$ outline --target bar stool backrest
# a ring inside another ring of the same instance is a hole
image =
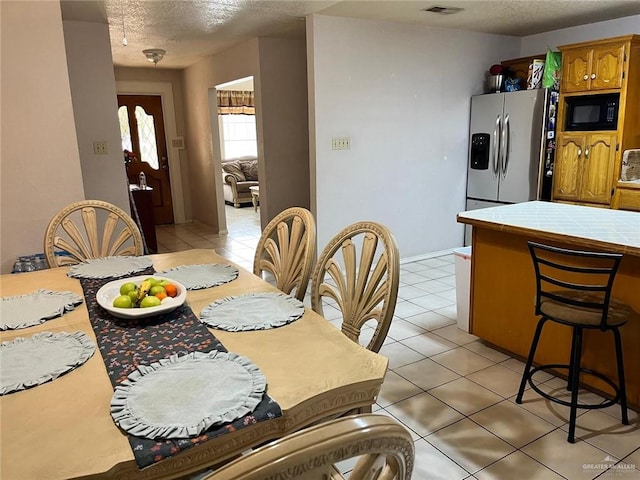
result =
[[[613,283],[622,257],[621,254],[594,252],[565,249],[541,244],[529,241],[528,246],[533,261],[536,277],[536,315],[541,315],[541,303],[548,299],[552,301],[581,309],[586,309],[592,312],[597,311],[601,316],[600,329],[605,330],[607,326],[607,319]],[[562,322],[566,319],[556,318],[551,319]]]

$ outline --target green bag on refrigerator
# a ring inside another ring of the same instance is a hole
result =
[[[549,49],[547,49],[544,71],[542,82],[542,88],[550,88],[557,91],[560,87],[561,65],[561,52],[554,52]]]

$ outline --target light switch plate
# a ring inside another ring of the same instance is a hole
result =
[[[350,137],[332,137],[332,150],[349,150],[351,144]]]

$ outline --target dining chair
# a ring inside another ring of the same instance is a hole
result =
[[[311,293],[311,304],[314,311],[324,316],[323,303],[337,307],[342,313],[341,331],[349,338],[358,343],[364,325],[372,319],[375,323],[374,333],[366,348],[375,352],[379,351],[388,332],[395,308],[399,284],[399,251],[393,236],[386,226],[373,222],[357,222],[345,228],[331,239],[320,255],[313,274]],[[358,248],[361,254],[358,260]]]
[[[291,294],[295,289],[295,297],[302,301],[306,292],[315,258],[316,232],[315,220],[310,211],[301,207],[294,207],[284,210],[270,221],[263,231],[256,249],[253,267],[254,275],[261,276],[266,271],[275,276],[275,286],[284,293]]]
[[[55,267],[75,264],[85,260],[109,256],[126,255],[142,255],[144,249],[142,236],[137,226],[129,215],[118,207],[107,202],[96,200],[85,200],[73,203],[60,210],[51,220],[46,230],[44,240],[44,251],[47,262],[50,267]]]
[[[412,439],[406,428],[390,417],[383,415],[367,414],[349,416],[323,423],[295,433],[268,444],[227,464],[202,480],[256,480],[279,479],[315,480],[324,479],[338,480],[344,478],[333,464],[357,457],[357,461],[348,477],[351,480],[410,480],[413,469],[415,452]]]

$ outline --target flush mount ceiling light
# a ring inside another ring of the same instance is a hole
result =
[[[149,61],[151,62],[155,65],[157,65],[157,63],[161,61],[166,53],[166,51],[162,49],[147,49],[142,52]]]
[[[453,7],[437,6],[436,5],[423,9],[422,10],[422,11],[439,14],[445,15],[454,14],[464,10],[465,9],[457,7]]]

